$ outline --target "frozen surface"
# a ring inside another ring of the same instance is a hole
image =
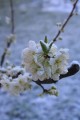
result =
[[[3,91],[4,90],[0,90],[0,120],[80,120],[80,72],[76,74],[76,75],[69,78],[63,79],[64,80],[58,82],[56,85],[59,91],[59,95],[58,97],[50,96],[47,95],[43,97],[39,97],[37,96],[41,91],[41,90],[38,86],[34,84],[34,86],[32,90],[25,93],[20,96],[17,97],[11,96]],[[22,49],[26,47],[28,43],[29,40],[34,40],[37,42],[40,40],[44,39],[44,36],[47,35],[50,41],[53,37],[54,37],[58,29],[56,26],[57,21],[58,22],[63,22],[65,18],[66,18],[68,14],[58,13],[60,12],[54,13],[56,12],[51,13],[49,12],[44,13],[39,7],[35,6],[35,4],[30,4],[27,0],[27,4],[26,4],[21,7],[21,1],[23,5],[24,1],[19,0],[20,2],[15,2],[15,30],[17,41],[15,44],[13,44],[11,48],[12,52],[10,59],[12,62],[19,65],[21,62],[21,53]],[[70,21],[66,27],[65,32],[61,35],[63,38],[62,42],[60,41],[56,42],[56,44],[60,47],[65,47],[70,49],[70,62],[73,60],[78,60],[80,63],[80,16],[74,16]],[[0,51],[0,57],[5,46],[6,37],[10,32],[10,25],[6,25],[5,20],[5,16],[10,16],[9,7],[9,6],[8,2],[1,2],[6,0],[4,0],[0,0]]]
[[[56,1],[52,0],[43,0],[43,9],[42,9],[45,13],[47,11],[51,12],[55,11],[58,12],[56,11],[64,12],[67,13],[65,12],[69,13],[71,11],[73,3],[72,5],[71,0],[57,0]],[[80,1],[78,1],[78,3],[76,7],[75,11],[80,13]],[[72,0],[72,1],[76,1],[74,0]]]

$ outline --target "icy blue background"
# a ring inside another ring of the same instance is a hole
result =
[[[43,97],[39,97],[37,96],[41,91],[41,90],[38,86],[34,84],[33,86],[34,86],[31,91],[28,91],[21,95],[22,96],[16,97],[12,96],[6,93],[2,90],[0,90],[0,120],[80,120],[80,72],[74,76],[64,79],[63,80],[58,82],[56,85],[59,91],[59,95],[58,97],[50,96],[47,95]],[[44,39],[44,36],[47,35],[50,41],[51,40],[52,40],[58,30],[57,26],[56,28],[56,23],[59,22],[63,22],[67,16],[68,14],[69,13],[51,12],[43,12],[42,9],[43,6],[39,0],[37,1],[34,0],[33,2],[30,0],[13,0],[14,2],[15,8],[14,6],[15,12],[15,30],[17,41],[15,44],[13,44],[11,48],[12,52],[10,59],[12,62],[18,65],[21,63],[21,53],[22,49],[26,47],[28,45],[28,41],[30,40],[34,40],[37,42],[40,40]],[[66,25],[65,31],[61,36],[63,37],[63,41],[59,41],[55,43],[60,47],[65,47],[70,49],[70,62],[73,60],[78,60],[80,63],[80,16],[74,16],[70,21],[67,26]],[[10,16],[10,11],[9,4],[8,0],[0,0],[0,57],[6,44],[5,41],[6,41],[6,37],[10,32],[10,25],[6,25],[5,20],[5,16]]]

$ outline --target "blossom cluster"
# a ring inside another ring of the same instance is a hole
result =
[[[36,81],[38,80],[43,81],[46,79],[49,79],[50,78],[56,81],[57,79],[58,81],[61,74],[66,74],[68,71],[68,63],[69,55],[68,51],[70,50],[66,49],[63,48],[59,49],[58,49],[56,45],[54,44],[52,45],[50,49],[49,48],[50,44],[42,41],[40,41],[40,44],[37,44],[33,41],[29,41],[29,46],[23,50],[22,54],[23,62],[24,65],[26,69],[26,71],[30,73],[32,77],[33,80]]]
[[[24,69],[19,66],[13,67],[9,66],[5,69],[0,69],[0,80],[1,78],[0,83],[1,84],[5,91],[7,91],[12,94],[15,95],[17,95],[31,88],[30,79],[30,75],[24,71],[26,70]],[[2,75],[1,73],[2,71]]]
[[[53,79],[55,81],[59,80],[60,75],[62,74],[66,74],[68,71],[68,62],[69,56],[68,49],[63,49],[65,48],[58,49],[56,45],[54,44],[51,45],[51,44],[44,41],[40,41],[40,42],[41,43],[37,44],[33,41],[29,41],[29,46],[22,51],[22,59],[23,59],[22,63],[24,67],[16,66],[14,66],[8,65],[5,69],[1,68],[0,71],[0,83],[4,89],[12,94],[17,95],[31,88],[31,82],[34,81],[39,81],[37,80],[43,81],[47,79]],[[57,93],[56,89],[50,88],[52,89],[45,91],[50,94],[54,94],[57,95]]]

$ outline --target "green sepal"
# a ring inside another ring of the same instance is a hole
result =
[[[46,43],[48,43],[48,40],[46,35],[44,41]]]
[[[49,95],[58,96],[58,92],[56,88],[53,86],[51,88],[47,90],[47,89],[40,94],[39,95],[40,97],[44,97],[42,96],[48,94]]]
[[[47,44],[42,41],[40,41],[40,44],[44,53],[47,54],[49,51],[46,45]]]
[[[47,94],[51,95],[58,96],[58,91],[57,90],[53,85],[47,92]]]

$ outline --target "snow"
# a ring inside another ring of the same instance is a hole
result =
[[[43,97],[39,97],[38,94],[42,92],[40,88],[36,85],[34,83],[34,86],[32,90],[26,92],[20,96],[17,97],[9,95],[8,93],[5,93],[1,88],[0,93],[0,120],[79,120],[80,118],[80,72],[74,76],[63,79],[59,81],[56,85],[59,91],[59,95],[58,97],[46,95]],[[20,65],[21,63],[21,51],[28,45],[28,41],[32,39],[38,42],[43,39],[46,34],[48,38],[50,41],[55,35],[58,29],[55,23],[64,21],[68,14],[62,13],[57,12],[49,13],[48,12],[44,13],[39,9],[32,7],[29,6],[29,9],[27,6],[27,13],[21,14],[18,8],[20,4],[16,2],[15,5],[15,11],[16,11],[15,15],[16,29],[15,27],[16,36],[17,40],[16,43],[11,46],[12,54],[10,58],[11,62],[15,64]],[[80,39],[79,41],[80,35],[80,16],[74,16],[70,21],[66,27],[65,31],[62,35],[63,40],[61,41],[56,42],[56,44],[60,47],[65,47],[70,49],[70,64],[72,60],[76,60],[80,62]],[[6,35],[10,34],[10,26],[6,26],[4,23],[4,19],[1,26],[0,27],[0,57],[3,50],[3,47],[5,47],[5,41]],[[3,20],[5,16],[9,16],[8,7],[8,3],[6,3],[5,7],[1,7],[1,11],[0,12]],[[29,4],[30,3],[25,4],[28,6]]]
[[[76,64],[80,66],[80,63],[77,61],[73,61],[72,60],[71,65]]]

